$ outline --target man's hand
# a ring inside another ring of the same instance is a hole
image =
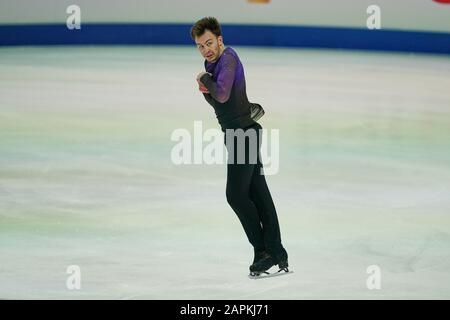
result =
[[[199,87],[199,91],[206,94],[209,94],[209,90],[202,84],[200,82]]]
[[[212,76],[211,74],[205,71],[201,71],[203,72],[200,72],[197,76],[196,80],[199,81],[200,81],[200,79],[204,74],[208,74]]]
[[[209,93],[209,91],[208,90],[200,80],[200,79],[204,74],[208,74],[212,75],[211,74],[204,71],[198,74],[196,79],[199,85],[199,91],[201,91],[203,93]]]

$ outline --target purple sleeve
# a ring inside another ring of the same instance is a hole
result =
[[[236,72],[237,64],[236,60],[231,54],[227,54],[222,57],[219,63],[220,63],[220,70],[217,76],[217,81],[214,81],[212,77],[208,74],[203,75],[200,80],[205,86],[208,90],[212,97],[216,100],[221,103],[225,103],[229,99],[235,76]]]

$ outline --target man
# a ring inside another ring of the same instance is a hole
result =
[[[277,215],[273,201],[265,179],[260,158],[261,132],[262,128],[260,124],[256,122],[264,113],[262,106],[248,102],[243,66],[237,54],[231,47],[225,48],[219,22],[214,17],[205,17],[194,24],[191,29],[191,35],[204,59],[205,71],[201,72],[197,77],[199,88],[206,100],[214,109],[222,131],[227,132],[224,141],[228,151],[226,196],[229,204],[237,215],[254,250],[254,259],[250,269],[251,274],[257,275],[268,270],[275,265],[286,271],[288,266],[288,255],[281,243],[280,230]],[[244,150],[236,149],[237,144],[238,131],[250,137],[252,133],[256,139],[245,141]],[[252,147],[256,147],[257,161],[250,161]],[[244,158],[244,162],[235,160]]]

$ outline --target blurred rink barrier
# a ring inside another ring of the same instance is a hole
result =
[[[71,45],[75,44],[162,45],[190,45],[189,29],[194,22],[204,16],[215,16],[223,24],[223,32],[228,45],[355,49],[450,54],[450,0],[403,0],[399,1],[381,0],[343,0],[339,1],[323,0],[310,1],[288,0],[230,0],[226,1],[180,0],[157,1],[153,0],[116,1],[106,0],[43,0],[39,1],[17,0],[2,0],[0,4],[0,45]]]

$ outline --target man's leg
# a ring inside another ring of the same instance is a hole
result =
[[[250,197],[257,208],[260,220],[262,224],[263,234],[266,249],[271,256],[278,258],[283,257],[287,254],[282,245],[281,240],[281,234],[276,209],[263,172],[263,165],[260,158],[261,132],[258,133],[258,146],[257,150],[258,154],[257,163],[254,168],[250,184]],[[257,128],[262,129],[262,128],[259,124]]]
[[[227,174],[226,197],[229,204],[238,217],[243,227],[249,241],[256,251],[264,250],[265,245],[264,244],[263,232],[257,208],[249,196],[250,190],[250,184],[256,164],[246,163],[237,163],[236,158],[230,164],[230,158],[227,164]],[[246,153],[248,150],[248,145],[246,142]],[[235,142],[235,148],[237,148],[236,141]]]
[[[277,256],[281,254],[283,250],[281,242],[281,237],[279,224],[276,209],[264,176],[264,175],[259,172],[263,165],[257,164],[254,169],[250,185],[250,198],[256,206],[262,224],[263,234],[265,246],[269,254],[273,256]]]

